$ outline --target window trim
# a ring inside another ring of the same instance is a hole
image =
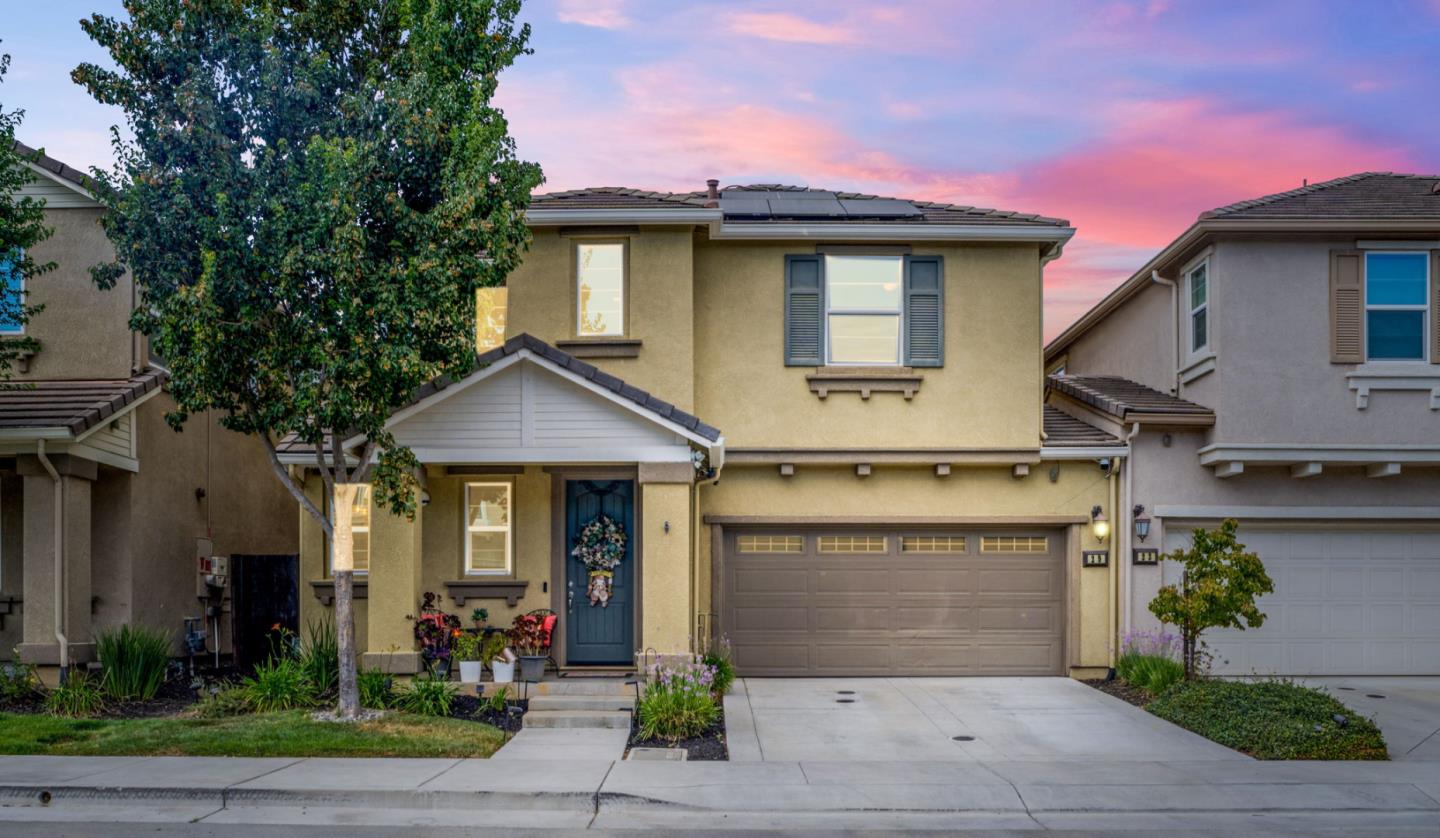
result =
[[[22,322],[16,324],[14,330],[8,329],[4,323],[0,321],[0,338],[24,337],[27,332],[27,324]],[[18,291],[21,306],[25,306],[26,294],[26,285],[25,276],[19,276]],[[17,249],[16,251],[20,259],[24,259],[24,249]],[[0,293],[8,293],[8,288],[0,284]],[[18,273],[18,263],[12,261],[12,269]],[[4,278],[0,276],[0,283],[4,283]]]
[[[1361,332],[1364,364],[1429,364],[1431,360],[1430,354],[1431,332],[1436,326],[1431,321],[1431,291],[1436,278],[1432,274],[1433,259],[1429,251],[1407,249],[1375,250],[1363,250],[1361,283],[1362,303]],[[1371,304],[1369,300],[1369,259],[1370,255],[1420,255],[1425,268],[1425,284],[1422,303],[1399,305],[1393,304]],[[1417,358],[1372,358],[1370,354],[1369,335],[1369,313],[1373,311],[1418,311],[1422,312],[1421,355]]]
[[[509,481],[466,481],[461,496],[462,503],[463,557],[463,576],[497,577],[513,575],[515,566],[514,543],[515,510],[514,501],[514,483]],[[470,493],[473,487],[504,487],[506,493],[507,513],[507,521],[504,527],[488,526],[472,527],[469,520]],[[472,532],[505,532],[505,567],[501,569],[473,569],[472,564]]]
[[[1213,346],[1214,342],[1213,318],[1209,317],[1213,293],[1213,274],[1210,257],[1208,253],[1189,265],[1183,272],[1184,282],[1184,296],[1186,304],[1185,325],[1184,329],[1186,350],[1185,356],[1192,362],[1214,354]],[[1193,305],[1193,286],[1194,276],[1203,269],[1205,276],[1205,300],[1198,306]],[[1195,343],[1195,333],[1194,322],[1196,314],[1204,311],[1206,321],[1204,343],[1197,347]]]
[[[574,338],[584,340],[598,340],[630,337],[630,313],[631,273],[629,262],[630,242],[628,238],[608,238],[573,238],[570,242],[570,278],[569,282],[572,314],[572,329]],[[601,334],[586,334],[581,329],[580,261],[579,250],[582,246],[619,245],[621,249],[621,331]]]
[[[872,367],[887,368],[903,366],[905,358],[906,336],[906,256],[894,253],[872,252],[817,253],[821,260],[821,277],[823,308],[822,314],[824,361],[826,366],[837,367]],[[830,280],[829,259],[848,257],[883,258],[896,260],[900,265],[899,276],[900,287],[898,304],[894,310],[876,308],[834,310],[829,285]],[[893,316],[897,317],[897,330],[895,360],[891,362],[836,361],[833,355],[831,320],[835,316]]]

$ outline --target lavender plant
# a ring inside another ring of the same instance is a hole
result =
[[[1182,661],[1183,639],[1180,635],[1159,630],[1153,632],[1133,631],[1126,634],[1122,640],[1121,651],[1117,657],[1115,667],[1117,676],[1131,685],[1144,690],[1152,695],[1158,695],[1185,678],[1185,667]]]
[[[714,725],[720,714],[714,695],[716,668],[690,655],[662,655],[647,670],[648,683],[639,705],[639,732],[642,739],[660,739],[675,741],[700,735]]]

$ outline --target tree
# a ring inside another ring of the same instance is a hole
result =
[[[1255,603],[1257,597],[1275,590],[1258,554],[1250,552],[1236,538],[1238,522],[1227,518],[1217,530],[1195,529],[1189,549],[1178,549],[1164,558],[1183,565],[1181,585],[1164,585],[1149,605],[1149,610],[1163,622],[1177,626],[1181,634],[1186,678],[1192,678],[1196,675],[1201,633],[1210,628],[1259,628],[1266,618]]]
[[[39,155],[16,147],[16,130],[23,120],[24,111],[19,109],[6,111],[0,105],[0,323],[25,325],[42,307],[27,303],[31,280],[55,268],[54,262],[37,263],[31,256],[30,249],[51,236],[53,229],[44,224],[44,200],[19,196],[19,192],[34,176],[24,162]],[[0,378],[9,379],[14,363],[22,352],[35,352],[39,343],[27,335],[0,340]],[[0,54],[0,84],[8,71],[11,56]]]
[[[371,482],[376,505],[413,517],[418,463],[385,429],[385,422],[420,386],[440,376],[462,377],[474,367],[476,289],[501,284],[530,241],[522,216],[542,172],[517,158],[504,116],[492,103],[500,73],[528,49],[529,26],[516,26],[520,0],[128,0],[128,22],[95,15],[81,25],[109,53],[118,70],[83,63],[72,76],[99,101],[123,107],[134,141],[115,139],[116,169],[98,175],[117,261],[91,269],[97,285],[109,288],[128,269],[141,291],[132,322],[168,361],[176,408],[167,418],[177,430],[193,412],[217,410],[225,428],[261,439],[277,477],[331,538],[340,662],[340,716],[359,713],[355,677],[350,506],[357,483]],[[276,443],[289,434],[308,444],[330,502],[326,510],[310,500],[277,456]]]

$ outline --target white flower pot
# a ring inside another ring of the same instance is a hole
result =
[[[513,683],[515,674],[515,662],[507,662],[498,658],[491,662],[491,667],[495,683]]]
[[[482,665],[480,661],[460,661],[460,680],[464,683],[478,683],[481,677]]]

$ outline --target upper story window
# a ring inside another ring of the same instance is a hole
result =
[[[583,337],[620,336],[625,334],[626,246],[622,242],[605,243],[580,243],[576,245],[577,335]]]
[[[1186,283],[1188,298],[1188,329],[1190,337],[1190,354],[1198,354],[1209,347],[1208,301],[1209,297],[1208,274],[1208,260],[1198,265],[1187,274]]]
[[[0,293],[4,298],[4,304],[0,306],[0,335],[16,335],[24,333],[24,324],[19,320],[18,315],[24,303],[23,278],[18,265],[19,259],[7,256],[0,259]]]
[[[1364,282],[1366,353],[1369,360],[1425,360],[1429,289],[1429,254],[1424,252],[1366,252],[1365,257],[1365,271]]]
[[[511,483],[467,483],[465,489],[466,519],[465,568],[466,574],[509,574],[513,567],[513,544],[511,524]]]
[[[826,312],[828,330],[827,363],[838,365],[899,365],[901,361],[901,342],[903,307],[903,259],[898,256],[852,256],[826,255],[824,268]]]
[[[502,286],[477,289],[476,306],[476,343],[477,351],[482,352],[500,346],[505,339],[508,297],[508,289]]]

